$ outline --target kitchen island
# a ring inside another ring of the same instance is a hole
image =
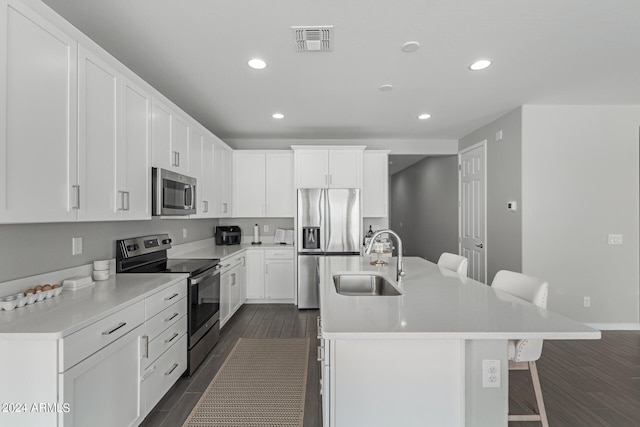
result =
[[[508,404],[508,369],[507,342],[511,339],[599,339],[600,332],[556,313],[538,307],[478,282],[458,275],[420,258],[404,258],[405,277],[397,284],[395,258],[391,258],[388,266],[376,267],[369,264],[370,257],[325,257],[319,264],[321,331],[321,344],[318,357],[322,360],[323,410],[325,426],[349,426],[356,425],[379,426],[397,425],[410,426],[507,426]],[[333,278],[336,273],[369,271],[381,274],[402,293],[397,296],[364,296],[342,295],[337,292]],[[499,361],[498,382],[492,382],[489,388],[483,387],[483,361]]]

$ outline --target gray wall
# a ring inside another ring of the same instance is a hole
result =
[[[485,244],[487,261],[487,283],[491,282],[498,270],[505,269],[521,272],[522,268],[522,147],[522,109],[518,108],[461,139],[459,143],[459,149],[463,150],[485,140],[487,141],[486,161],[487,165],[486,200],[487,221],[486,240]],[[519,207],[517,211],[509,211],[506,207],[508,201],[516,201]],[[502,139],[496,142],[496,135],[497,131],[502,131]]]
[[[409,256],[419,256],[434,262],[437,261],[442,252],[458,253],[458,181],[457,156],[444,156],[440,157],[429,157],[392,176],[390,184],[390,228],[399,233],[403,240],[405,254]]]
[[[0,282],[16,279],[87,264],[98,259],[110,259],[115,257],[115,240],[124,238],[157,233],[168,233],[175,245],[213,237],[217,219],[202,219],[196,220],[177,219],[163,220],[158,218],[146,221],[67,223],[0,225]],[[83,237],[83,254],[72,256],[72,237]],[[182,237],[183,228],[187,228],[187,239]]]

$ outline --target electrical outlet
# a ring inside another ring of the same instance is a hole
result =
[[[590,297],[588,296],[584,296],[583,302],[583,306],[586,308],[589,308],[591,305]]]
[[[263,227],[263,232],[267,233],[268,231],[269,233],[269,226],[268,224],[264,224]]]
[[[483,388],[501,388],[501,360],[482,360],[482,369],[483,377],[482,381],[483,385]]]
[[[82,237],[76,237],[72,238],[72,255],[78,255],[82,254],[83,250],[83,244]]]
[[[611,245],[622,245],[623,243],[623,235],[621,234],[609,234],[608,237],[608,244]]]
[[[182,237],[186,239],[188,235],[188,233],[187,228],[183,228],[182,231]]]

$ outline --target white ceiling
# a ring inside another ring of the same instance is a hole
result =
[[[640,0],[319,0],[181,0],[43,0],[45,2],[222,139],[292,139],[309,138],[332,139],[458,139],[522,104],[640,104]],[[296,53],[290,27],[300,25],[334,25],[334,51]],[[493,66],[481,72],[470,72],[467,67],[478,58],[492,58]],[[269,63],[265,70],[254,71],[245,64],[250,57],[261,57]],[[409,54],[400,50],[403,43],[413,40],[421,42],[420,50]],[[273,120],[270,115],[278,110],[287,116],[281,120]],[[384,83],[395,87],[390,93],[377,90]],[[421,122],[415,117],[425,111],[433,117]]]

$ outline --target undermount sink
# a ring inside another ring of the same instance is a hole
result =
[[[364,272],[342,273],[332,275],[336,289],[339,294],[349,296],[397,296],[402,295],[402,292],[396,288],[393,284],[380,274]]]

